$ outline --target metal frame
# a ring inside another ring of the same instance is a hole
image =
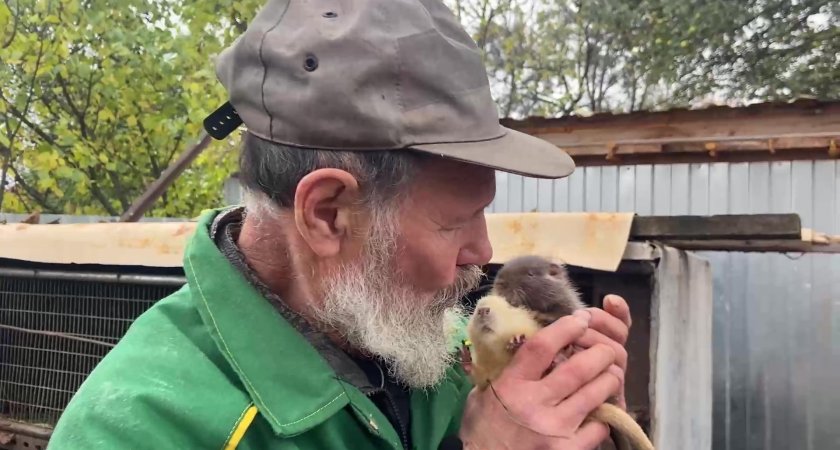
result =
[[[79,281],[93,281],[107,283],[116,283],[150,285],[177,286],[187,283],[186,277],[180,276],[156,275],[142,275],[100,272],[81,272],[49,270],[6,268],[0,267],[0,276],[6,276],[22,278],[40,278]]]

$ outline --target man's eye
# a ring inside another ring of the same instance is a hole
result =
[[[447,226],[442,227],[441,230],[444,231],[455,231],[460,229],[464,226],[463,225],[459,223],[460,224],[454,224]]]

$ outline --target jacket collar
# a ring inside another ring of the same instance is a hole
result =
[[[195,232],[185,249],[184,269],[196,306],[214,341],[261,412],[278,435],[292,435],[300,433],[324,421],[349,403],[347,389],[352,387],[340,381],[333,370],[312,345],[288,323],[219,251],[210,235],[210,228],[219,210],[213,210],[205,213],[199,218]]]

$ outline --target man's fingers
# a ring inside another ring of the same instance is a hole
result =
[[[608,345],[597,344],[592,347],[574,354],[571,358],[555,367],[543,380],[557,403],[568,397],[602,373],[615,363],[615,353]]]
[[[625,344],[629,333],[629,328],[623,320],[599,308],[590,307],[585,309],[592,314],[592,318],[590,322],[590,328],[594,329],[600,332],[623,345]]]
[[[583,335],[587,328],[591,314],[584,310],[580,310],[569,316],[564,316],[531,336],[516,352],[506,372],[515,377],[538,381],[550,366],[558,352],[563,348],[571,344]]]
[[[632,317],[629,308],[629,306],[623,298],[617,295],[611,294],[606,296],[603,303],[604,305],[604,310],[622,321],[629,329],[632,325]]]
[[[610,346],[616,354],[616,364],[624,370],[627,370],[628,353],[627,353],[626,348],[614,340],[599,332],[591,328],[585,332],[583,336],[576,341],[575,344],[583,348],[589,348],[597,344],[604,344]]]
[[[600,445],[609,437],[609,427],[601,422],[593,421],[589,421],[581,426],[574,436],[574,447],[583,449],[592,450],[596,449]]]
[[[612,367],[584,386],[567,399],[561,403],[563,409],[568,411],[572,415],[567,419],[577,421],[581,421],[596,408],[606,402],[618,393],[622,382],[621,377],[621,371],[614,367]]]

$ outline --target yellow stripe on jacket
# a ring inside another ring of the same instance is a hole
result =
[[[252,423],[258,412],[256,406],[250,405],[243,413],[235,427],[231,433],[223,450],[235,450],[245,434],[247,430]]]

